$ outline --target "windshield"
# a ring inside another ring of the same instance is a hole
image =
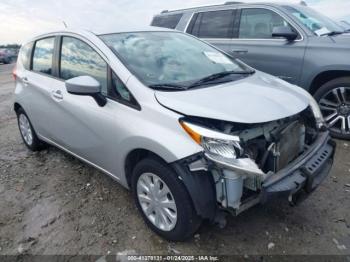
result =
[[[101,38],[133,73],[144,83],[149,86],[162,85],[166,85],[170,88],[179,85],[189,86],[200,79],[216,74],[227,72],[243,73],[250,69],[207,44],[183,33],[175,32],[133,32],[131,33],[121,33],[105,35],[100,36]]]
[[[288,12],[294,16],[301,22],[309,29],[317,35],[319,36],[328,34],[332,32],[343,32],[344,30],[343,28],[329,18],[317,12],[310,8],[302,6],[295,7],[289,6],[284,6],[284,7]]]

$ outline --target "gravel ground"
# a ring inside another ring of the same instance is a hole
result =
[[[257,206],[236,217],[229,217],[227,225],[223,230],[213,225],[204,224],[196,236],[184,243],[170,243],[157,236],[146,227],[133,204],[131,194],[113,180],[91,167],[53,147],[38,153],[28,151],[21,140],[12,106],[12,99],[14,87],[11,71],[12,66],[0,65],[0,254],[62,254],[66,255],[89,254],[99,255],[112,254],[130,249],[137,254],[182,254],[241,255],[304,254],[329,255],[350,254],[350,143],[345,141],[337,141],[338,146],[334,165],[331,174],[321,186],[306,200],[296,207],[290,208],[285,200],[278,200],[263,206]]]

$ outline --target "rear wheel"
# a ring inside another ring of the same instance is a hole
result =
[[[157,159],[147,158],[138,163],[133,171],[132,184],[133,194],[137,207],[146,223],[151,229],[164,238],[171,241],[182,241],[192,236],[199,226],[201,221],[195,212],[191,199],[185,187],[182,182],[171,168],[161,161]]]
[[[338,78],[328,82],[319,88],[315,94],[315,98],[318,102],[321,110],[326,121],[328,125],[332,136],[336,138],[345,139],[350,140],[350,77],[344,77],[342,78]]]
[[[38,138],[28,117],[24,110],[20,107],[17,111],[17,115],[18,125],[22,139],[25,144],[30,150],[34,151],[38,151],[46,147],[47,145],[46,143],[42,141]]]

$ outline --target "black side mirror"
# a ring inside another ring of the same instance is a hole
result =
[[[272,37],[282,37],[288,40],[289,41],[294,41],[298,36],[298,34],[292,30],[289,26],[278,26],[273,28]]]
[[[106,104],[107,100],[106,99],[101,93],[101,88],[100,84],[97,80],[92,77],[88,76],[81,76],[73,78],[72,78],[65,81],[65,85],[68,93],[76,95],[80,95],[91,96],[94,98],[98,105],[102,107]]]

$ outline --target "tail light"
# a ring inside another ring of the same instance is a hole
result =
[[[15,65],[12,72],[13,77],[16,82],[17,74],[16,69],[16,65]]]

